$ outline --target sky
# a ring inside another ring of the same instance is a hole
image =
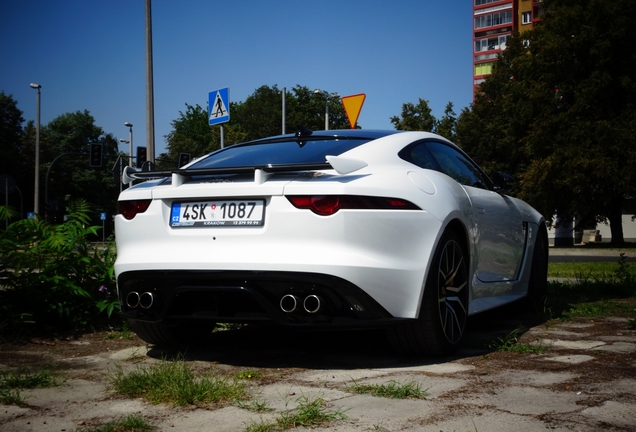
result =
[[[343,96],[365,93],[366,98],[357,122],[364,129],[393,129],[390,118],[400,114],[404,103],[426,99],[437,118],[441,117],[447,103],[452,102],[457,114],[472,102],[472,0],[396,0],[391,2],[376,0],[225,0],[153,0],[152,5],[152,27],[156,156],[165,151],[165,137],[171,130],[171,124],[186,108],[186,104],[206,106],[209,92],[228,86],[230,102],[241,102],[263,85],[291,89],[297,85],[339,93]],[[132,122],[134,146],[146,146],[146,121],[145,0],[0,0],[0,91],[12,96],[26,121],[36,119],[36,92],[28,84],[41,84],[41,124],[46,124],[64,113],[88,110],[98,126],[118,139],[129,139],[129,130],[123,123]],[[122,144],[119,149],[127,151],[127,145]]]

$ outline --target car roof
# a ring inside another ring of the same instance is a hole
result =
[[[321,130],[315,131],[311,131],[307,129],[302,129],[311,133],[304,134],[300,135],[313,138],[345,138],[376,139],[398,133],[402,133],[405,131],[397,130],[362,129]],[[283,139],[297,138],[300,132],[296,132],[296,133],[272,136],[238,144],[254,144],[262,142],[273,141]]]

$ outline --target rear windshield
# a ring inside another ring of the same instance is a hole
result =
[[[272,165],[315,164],[325,163],[327,155],[337,156],[347,151],[372,140],[372,138],[336,138],[332,137],[325,139],[307,137],[307,141],[287,140],[280,140],[239,144],[222,149],[211,154],[189,167],[191,169],[214,168],[253,167]]]

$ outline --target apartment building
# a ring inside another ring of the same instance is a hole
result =
[[[492,68],[500,52],[505,49],[507,41],[515,31],[522,33],[533,28],[539,20],[541,12],[541,0],[472,0],[474,21],[473,28],[473,43],[474,47],[473,62],[473,83],[475,92],[482,81],[492,73]]]

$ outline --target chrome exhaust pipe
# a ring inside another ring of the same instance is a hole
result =
[[[308,313],[312,314],[316,313],[320,311],[322,305],[322,301],[320,297],[316,295],[308,295],[304,300],[303,304],[304,310]]]
[[[280,303],[281,310],[286,313],[291,313],[295,311],[298,305],[299,301],[299,299],[295,296],[291,294],[287,294],[281,298]]]
[[[140,296],[138,292],[133,291],[129,293],[126,297],[126,304],[129,308],[133,309],[138,307],[140,302]]]
[[[148,309],[153,305],[154,301],[154,297],[152,293],[150,292],[146,292],[140,295],[139,303],[140,307],[144,309]]]

